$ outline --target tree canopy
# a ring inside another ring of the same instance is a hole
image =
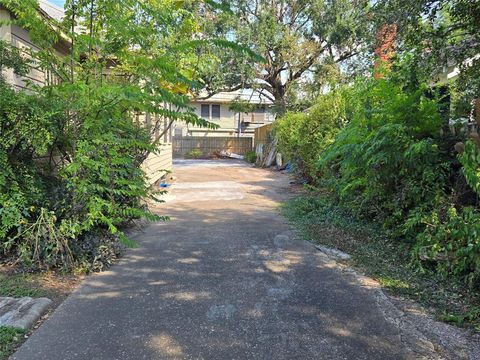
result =
[[[255,89],[274,102],[279,112],[284,112],[287,106],[290,90],[296,87],[301,87],[313,79],[316,74],[320,75],[331,66],[356,56],[366,44],[365,41],[370,35],[368,18],[369,14],[369,1],[360,0],[354,1],[295,0],[291,1],[267,1],[263,0],[245,1],[230,0],[223,2],[232,11],[224,13],[209,12],[203,25],[203,33],[233,40],[262,56],[264,60],[253,65],[246,57],[234,56],[228,52],[210,49],[209,53],[217,59],[201,70],[201,77],[209,94],[224,90],[228,91],[244,88]]]

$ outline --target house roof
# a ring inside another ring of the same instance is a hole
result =
[[[50,17],[54,19],[59,21],[62,20],[65,14],[63,9],[53,4],[46,0],[39,0],[39,4],[41,9]]]
[[[237,91],[227,92],[220,92],[212,96],[205,99],[201,99],[208,94],[200,93],[199,99],[192,99],[192,102],[196,102],[201,103],[201,102],[210,103],[230,103],[236,101],[245,101],[252,104],[259,104],[270,105],[274,103],[264,95],[257,91],[250,89],[242,89]]]

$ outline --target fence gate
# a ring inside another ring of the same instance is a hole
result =
[[[175,136],[173,139],[173,156],[177,158],[179,157],[183,157],[192,150],[197,149],[201,151],[203,157],[212,156],[223,150],[232,153],[243,155],[248,151],[251,151],[253,147],[253,139],[248,137],[242,137],[238,138],[234,137],[181,137]]]

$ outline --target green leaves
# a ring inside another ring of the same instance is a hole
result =
[[[413,251],[414,258],[418,261],[419,259],[432,261],[438,264],[437,269],[446,275],[453,274],[462,278],[471,286],[475,286],[480,278],[480,212],[472,207],[467,207],[459,211],[454,207],[450,206],[447,211],[444,220],[440,218],[437,211],[433,211],[429,214],[423,216],[422,221],[426,226],[424,231],[418,235],[417,242]]]
[[[276,121],[274,125],[275,134],[278,140],[279,151],[298,168],[297,169],[302,176],[310,180],[317,181],[319,177],[317,170],[317,164],[324,150],[330,146],[334,141],[336,135],[340,132],[346,121],[347,106],[345,93],[346,89],[342,88],[319,97],[316,104],[309,109],[308,113],[288,113]]]
[[[459,199],[466,190],[458,187],[461,177],[450,139],[440,137],[441,120],[436,100],[427,98],[423,87],[411,90],[398,84],[398,79],[394,78],[360,82],[340,93],[332,92],[319,98],[308,114],[302,113],[288,113],[277,121],[275,127],[280,149],[297,167],[302,175],[327,188],[339,204],[360,218],[380,223],[393,239],[403,241],[410,245],[414,262],[418,267],[433,266],[442,274],[464,280],[473,286],[480,280],[480,213],[478,207],[467,207]],[[465,144],[465,150],[459,157],[466,180],[477,196],[469,194],[471,204],[477,203],[480,192],[480,150],[472,140]]]
[[[465,143],[465,151],[459,155],[459,159],[463,166],[463,172],[467,181],[470,186],[476,193],[480,197],[480,150],[476,143],[470,140]]]
[[[116,246],[119,241],[128,246],[134,245],[122,232],[122,228],[139,217],[158,222],[168,219],[151,213],[145,205],[146,200],[155,200],[156,191],[148,182],[141,166],[150,153],[159,153],[163,124],[177,121],[212,128],[217,126],[198,117],[189,105],[189,97],[194,89],[199,89],[198,68],[203,60],[195,53],[198,47],[224,47],[256,56],[250,50],[222,40],[197,41],[198,30],[196,12],[203,5],[199,2],[182,2],[166,0],[139,1],[121,0],[84,0],[66,1],[65,17],[60,21],[44,16],[35,0],[1,2],[15,16],[15,23],[28,31],[36,47],[34,52],[26,50],[37,68],[50,76],[43,87],[31,87],[30,92],[16,92],[0,78],[0,214],[0,242],[4,251],[32,267],[62,267],[70,269],[80,264],[85,267],[98,268],[98,261],[107,266],[118,253]],[[30,69],[18,50],[0,42],[0,70],[11,69],[24,76]],[[101,240],[92,240],[97,235]]]

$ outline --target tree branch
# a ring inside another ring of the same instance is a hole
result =
[[[217,94],[221,92],[230,92],[242,89],[245,86],[242,84],[238,84],[228,88],[217,89],[215,90],[207,91],[207,94],[208,95],[195,97],[195,100],[206,100]]]

